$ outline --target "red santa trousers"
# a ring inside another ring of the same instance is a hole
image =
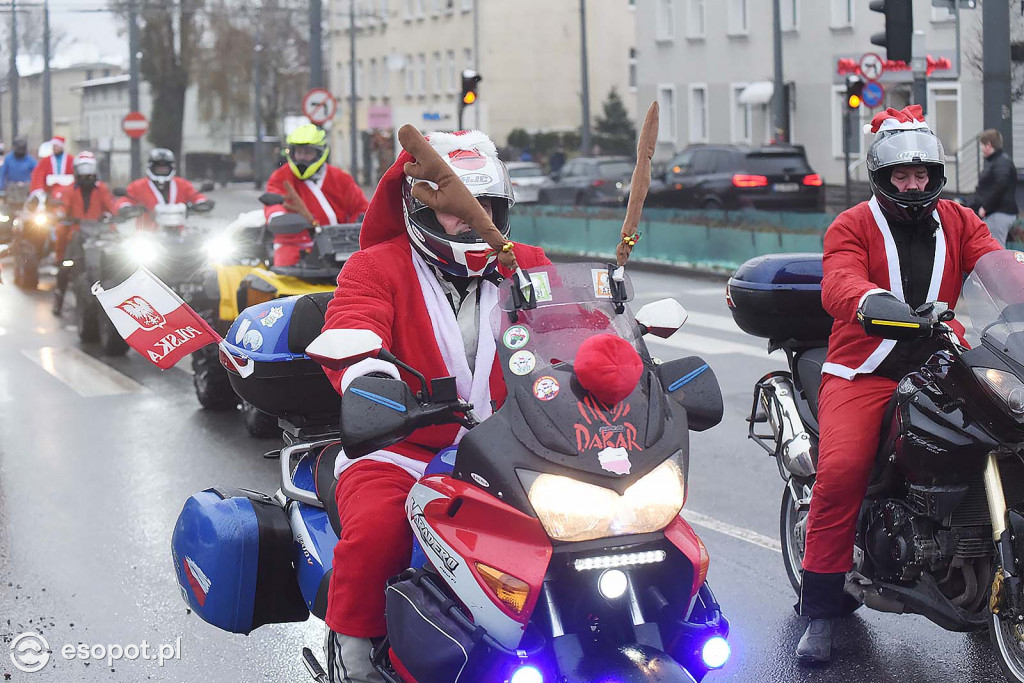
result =
[[[333,565],[334,571],[329,590],[326,623],[334,631],[351,637],[368,638],[386,636],[385,605],[385,590],[387,580],[408,568],[411,561],[412,533],[404,511],[406,498],[415,481],[411,475],[394,464],[366,460],[355,463],[341,474],[336,491],[340,523],[342,529],[340,541],[335,548]]]
[[[859,375],[851,380],[825,374],[820,389],[818,410],[820,433],[818,465],[807,525],[806,548],[803,564],[805,570],[823,574],[847,572],[851,569],[857,518],[878,449],[885,410],[894,393],[897,382],[889,378],[872,375]]]

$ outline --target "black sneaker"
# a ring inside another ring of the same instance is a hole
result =
[[[796,650],[797,657],[801,662],[814,663],[825,663],[830,662],[832,634],[832,620],[811,618],[808,623],[807,627],[798,644]]]

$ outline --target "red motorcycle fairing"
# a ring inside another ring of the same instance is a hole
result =
[[[475,486],[440,473],[423,478],[417,483],[441,495],[421,506],[423,519],[437,538],[465,561],[477,583],[490,600],[504,615],[525,627],[536,605],[553,551],[551,543],[539,520],[523,513]],[[507,573],[529,585],[529,593],[522,610],[518,613],[500,600],[481,578],[477,562]],[[434,565],[435,559],[428,542],[423,548]],[[451,584],[451,574],[442,570],[441,575]],[[464,589],[454,585],[458,593]],[[414,519],[413,526],[419,531]]]
[[[693,529],[681,516],[677,516],[664,530],[665,537],[688,558],[694,569],[691,593],[691,600],[695,596],[706,579],[709,567],[710,557],[703,543]]]

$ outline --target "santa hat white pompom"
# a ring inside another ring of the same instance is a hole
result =
[[[441,155],[445,155],[459,149],[475,149],[484,154],[491,157],[497,157],[497,150],[492,140],[485,134],[478,130],[468,130],[454,133],[436,132],[429,133],[426,138],[430,145]]]

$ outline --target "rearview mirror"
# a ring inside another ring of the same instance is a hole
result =
[[[649,303],[640,308],[635,317],[636,322],[641,325],[645,332],[663,338],[668,338],[681,328],[688,318],[687,310],[676,300],[671,298],[666,298]]]
[[[266,192],[259,196],[259,201],[266,206],[273,206],[282,204],[285,200],[283,196],[275,193]]]
[[[287,213],[274,216],[266,225],[269,231],[275,235],[283,235],[298,234],[313,227],[305,218],[296,214]]]
[[[657,373],[666,392],[686,410],[689,431],[704,431],[720,423],[724,414],[724,405],[720,386],[712,369],[701,357],[692,356],[663,363],[657,367]]]
[[[361,360],[377,356],[383,347],[382,339],[375,333],[369,330],[355,329],[331,329],[321,333],[305,348],[306,355],[323,366],[333,370],[339,370]]]

